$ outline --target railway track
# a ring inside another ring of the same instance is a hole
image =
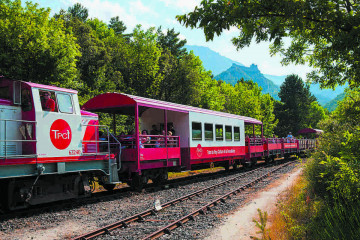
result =
[[[44,212],[53,212],[58,210],[62,210],[67,208],[71,209],[77,206],[94,203],[101,201],[106,201],[124,197],[128,194],[134,191],[132,188],[126,186],[119,189],[116,189],[112,191],[103,191],[95,193],[90,197],[86,197],[77,199],[66,200],[44,204],[33,206],[26,209],[22,209],[9,212],[4,212],[0,211],[0,216],[2,220],[3,220],[21,217],[28,217],[33,215],[37,215]],[[169,180],[166,183],[157,185],[153,184],[149,184],[142,190],[149,192],[158,191],[165,188],[172,188],[177,187],[181,185],[186,185],[191,183],[198,182],[225,176],[230,176],[237,173],[246,171],[242,168],[239,168],[235,171],[221,171],[210,173],[203,173],[191,176]],[[255,167],[260,167],[263,165],[261,164]]]
[[[121,236],[127,239],[155,239],[165,234],[169,234],[175,229],[182,226],[190,220],[194,220],[197,215],[204,215],[210,211],[211,213],[213,207],[221,203],[225,203],[228,199],[241,193],[280,169],[294,162],[287,162],[279,166],[275,166],[264,168],[259,168],[243,173],[238,174],[238,176],[231,178],[227,180],[185,195],[165,203],[159,206],[147,210],[122,219],[93,231],[84,234],[73,239],[92,239],[104,235],[109,234],[113,236]],[[244,180],[245,176],[249,176],[250,179]]]

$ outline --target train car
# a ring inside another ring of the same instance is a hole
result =
[[[97,175],[104,185],[118,183],[117,172],[120,166],[116,158],[116,154],[109,151],[99,152],[98,128],[98,115],[80,110],[76,91],[72,90],[28,82],[11,80],[1,76],[0,81],[0,177],[1,207],[9,209],[15,209],[56,200],[73,198],[90,194],[89,179]]]
[[[119,140],[123,145],[121,160],[122,169],[120,175],[120,179],[127,182],[131,185],[138,187],[146,183],[150,178],[154,182],[160,182],[166,180],[169,171],[189,170],[197,167],[222,166],[228,169],[230,165],[236,166],[249,160],[254,156],[259,157],[263,155],[263,150],[251,148],[252,153],[248,152],[245,143],[245,124],[262,126],[262,122],[253,118],[246,117],[167,102],[119,93],[106,93],[96,96],[85,103],[82,109],[88,111],[133,116],[135,120],[134,134],[125,136]],[[156,135],[146,134],[139,134],[144,130],[148,131],[155,127],[160,133]],[[176,131],[172,137],[166,134],[170,128]],[[152,139],[142,147],[141,140],[145,138]]]
[[[10,79],[0,76],[0,207],[11,210],[52,201],[89,196],[91,192],[91,184],[95,179],[108,190],[113,189],[116,183],[125,182],[137,189],[142,188],[150,179],[157,184],[167,180],[169,171],[180,171],[213,166],[221,166],[228,170],[231,165],[235,169],[239,164],[251,165],[260,159],[273,159],[277,156],[285,156],[313,149],[315,141],[306,139],[284,139],[263,137],[263,123],[257,119],[151,99],[119,93],[103,93],[91,99],[80,108],[76,91],[67,89]],[[134,130],[127,135],[116,133],[116,115],[126,115],[134,118]],[[114,118],[111,134],[107,126],[99,125],[98,115],[92,112],[113,114]],[[255,137],[255,128],[260,128],[261,136]],[[245,129],[252,129],[252,134],[246,136]]]

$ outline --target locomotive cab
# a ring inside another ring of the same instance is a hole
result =
[[[0,207],[11,209],[22,208],[29,204],[33,205],[53,201],[53,199],[62,200],[90,194],[89,180],[98,177],[103,185],[118,183],[119,162],[110,151],[110,148],[100,150],[99,131],[103,127],[98,125],[98,115],[80,110],[77,91],[73,90],[44,85],[28,82],[11,80],[0,76],[0,192],[2,196],[0,200]],[[113,149],[120,149],[119,144]],[[105,126],[103,131],[108,132]]]

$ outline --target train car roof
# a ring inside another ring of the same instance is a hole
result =
[[[75,90],[63,88],[58,87],[50,85],[45,85],[31,82],[27,82],[22,80],[11,79],[4,76],[0,75],[0,79],[1,79],[9,81],[18,81],[23,83],[26,84],[31,87],[36,88],[44,89],[52,91],[57,91],[71,93],[75,94],[79,93]]]
[[[121,93],[105,93],[100,95],[96,96],[85,103],[82,107],[83,110],[90,111],[110,113],[122,113],[126,114],[133,113],[133,110],[131,110],[137,103],[139,107],[140,106],[155,108],[187,113],[190,112],[194,112],[225,117],[239,119],[244,120],[245,123],[258,124],[262,124],[261,121],[254,118],[236,115],[222,112],[205,109],[163,101],[142,97]],[[126,111],[120,109],[122,109],[129,109]]]
[[[71,93],[76,94],[79,93],[75,90],[63,88],[58,87],[50,85],[46,85],[40,84],[29,82],[23,82],[29,85],[31,87],[37,88],[44,89],[52,91],[57,91]]]

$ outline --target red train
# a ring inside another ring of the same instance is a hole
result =
[[[76,91],[67,89],[8,79],[0,76],[0,177],[1,207],[9,209],[15,209],[56,200],[66,199],[89,195],[91,191],[89,182],[95,178],[108,190],[113,188],[116,183],[125,182],[137,188],[141,187],[151,179],[155,184],[166,180],[169,171],[181,171],[196,168],[207,168],[211,166],[236,167],[240,164],[247,165],[255,164],[258,159],[272,160],[276,155],[285,156],[314,148],[316,141],[308,139],[289,139],[271,138],[255,137],[255,126],[259,126],[262,132],[262,122],[256,119],[140,97],[119,93],[105,93],[92,98],[80,108]],[[134,131],[127,135],[116,133],[116,121],[112,121],[112,134],[106,126],[99,125],[98,115],[91,112],[108,113],[116,119],[116,115],[126,115],[134,118]],[[245,138],[245,128],[249,125],[252,130],[252,136]]]

